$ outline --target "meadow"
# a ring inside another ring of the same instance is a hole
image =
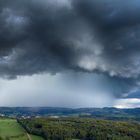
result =
[[[31,135],[28,136],[26,131],[19,125],[15,119],[0,119],[0,140],[43,140],[42,138],[37,136]]]

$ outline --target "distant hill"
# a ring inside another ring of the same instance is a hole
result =
[[[8,116],[14,117],[29,116],[59,116],[64,117],[71,116],[86,117],[103,118],[113,120],[133,120],[140,121],[140,108],[131,109],[127,109],[109,108],[77,108],[79,109],[64,108],[46,107],[0,107],[0,115],[3,116],[3,115]]]

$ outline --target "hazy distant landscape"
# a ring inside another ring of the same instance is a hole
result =
[[[79,108],[75,109],[69,108],[49,107],[0,107],[0,116],[3,117],[3,116],[8,117],[14,117],[12,118],[21,117],[26,117],[24,118],[33,117],[49,117],[53,116],[60,117],[81,117],[96,118],[112,120],[124,120],[140,121],[140,108],[128,109],[110,108],[104,107],[106,108]]]

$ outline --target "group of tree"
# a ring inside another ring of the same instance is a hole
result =
[[[45,140],[70,140],[74,139],[87,140],[140,140],[140,125],[136,123],[132,123],[117,121],[98,120],[91,118],[60,118],[56,119],[52,118],[34,118],[30,119],[19,119],[18,121],[29,133],[39,135],[45,138]]]

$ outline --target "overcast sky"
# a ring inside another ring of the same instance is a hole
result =
[[[139,0],[129,0],[122,2],[122,0],[13,0],[1,0],[0,3],[0,84],[0,106],[36,106],[71,107],[100,107],[113,106],[121,108],[127,108],[140,107],[140,4]]]

